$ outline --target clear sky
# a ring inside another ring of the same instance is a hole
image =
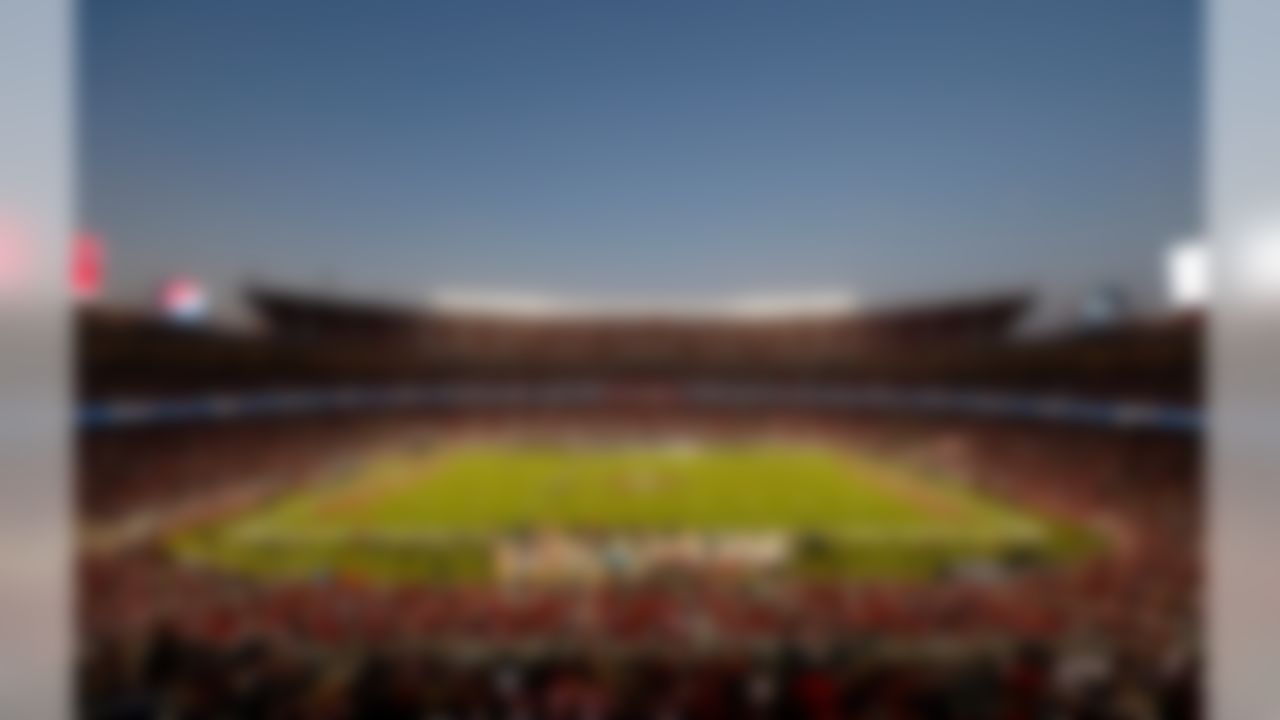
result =
[[[81,15],[83,223],[104,236],[110,255],[109,293],[120,300],[141,297],[168,271],[186,271],[205,278],[223,304],[246,277],[397,299],[417,299],[438,288],[492,289],[606,298],[703,298],[761,290],[850,289],[871,303],[1011,287],[1034,287],[1059,299],[1102,284],[1120,284],[1148,300],[1158,295],[1163,246],[1197,231],[1198,9],[1193,0],[741,0],[547,1],[453,0],[88,0]]]

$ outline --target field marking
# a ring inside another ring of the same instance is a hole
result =
[[[986,527],[983,531],[969,530],[969,534],[980,535],[988,534],[1012,538],[1033,538],[1043,541],[1049,534],[1040,516],[1033,511],[1020,507],[1010,511],[992,506],[992,510],[1000,509],[1005,517],[984,518],[981,511],[989,500],[979,495],[960,495],[954,489],[935,486],[924,478],[924,473],[891,461],[886,462],[872,455],[858,455],[840,452],[847,467],[859,478],[920,509],[929,516],[953,523],[975,522]],[[859,464],[871,472],[857,473]],[[966,493],[976,492],[966,487]]]
[[[222,539],[250,545],[261,543],[308,546],[353,545],[380,543],[431,547],[442,543],[498,541],[511,533],[479,530],[403,528],[361,529],[331,528],[275,528],[267,526],[246,526],[227,533]],[[946,543],[988,539],[986,533],[969,528],[931,526],[927,527],[860,526],[840,529],[824,530],[820,534],[844,540],[876,545]],[[714,542],[795,534],[791,529],[696,530],[683,529],[674,531],[619,531],[616,537],[636,539],[672,537],[690,537]],[[597,537],[598,534],[561,528],[552,532],[565,536]],[[1036,540],[1037,535],[1021,537],[1010,535],[1009,539]]]
[[[321,518],[336,518],[353,513],[357,516],[390,492],[428,480],[444,458],[434,451],[425,463],[409,462],[416,459],[397,455],[383,458],[380,464],[367,468],[342,487],[313,500],[312,512]]]
[[[866,483],[932,516],[951,521],[973,516],[973,507],[952,494],[944,493],[914,477],[908,478],[905,472],[895,465],[886,467],[886,463],[840,452],[842,464],[850,474],[851,481]]]
[[[784,531],[794,533],[814,531],[861,541],[888,542],[918,542],[945,537],[1027,538],[1044,537],[1047,529],[1030,514],[1023,518],[1020,509],[997,513],[994,506],[989,518],[979,498],[969,498],[949,488],[936,487],[915,474],[915,470],[876,457],[859,455],[844,449],[832,448],[823,453],[837,462],[837,472],[848,483],[860,483],[918,515],[915,524],[923,527],[899,528],[889,524],[858,522],[844,526],[807,527],[785,523],[765,526],[721,527],[725,523],[709,522],[700,532],[712,536],[730,531]],[[283,524],[293,527],[277,536],[316,536],[305,527],[309,517],[318,520],[346,520],[336,530],[370,539],[398,533],[383,533],[370,513],[397,491],[423,483],[440,473],[443,462],[458,456],[457,450],[436,450],[423,454],[391,454],[370,460],[362,471],[329,488],[315,488],[316,497],[299,499],[302,505]],[[629,462],[632,467],[612,468],[599,479],[626,497],[626,504],[645,501],[647,495],[658,494],[686,479],[685,473],[658,462],[645,467]],[[512,528],[499,527],[468,529],[434,528],[430,535],[486,534],[495,537]],[[612,529],[619,534],[662,531],[662,527],[636,527],[623,512]],[[264,516],[248,523],[253,530],[281,527],[283,518]],[[557,525],[572,526],[574,521],[566,518]],[[592,525],[608,525],[607,520]]]

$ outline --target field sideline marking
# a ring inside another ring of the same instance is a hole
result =
[[[911,471],[911,477],[906,477],[907,473],[895,463],[884,462],[878,458],[872,461],[865,456],[840,449],[839,454],[843,465],[850,473],[855,481],[866,482],[892,496],[924,511],[928,515],[952,521],[973,515],[972,509],[952,494],[945,494],[916,477],[917,473]]]
[[[923,478],[923,472],[901,465],[895,461],[886,461],[872,455],[855,453],[842,448],[837,451],[845,465],[859,480],[867,482],[897,498],[906,501],[933,517],[951,522],[961,522],[982,520],[977,503],[989,501],[984,496],[958,496],[952,488],[938,488]],[[1033,535],[1043,539],[1048,533],[1039,515],[1018,506],[1013,518],[1001,517],[999,523],[992,521],[992,534],[1015,537]],[[859,466],[864,470],[870,472],[859,472]]]
[[[331,494],[326,493],[324,497],[315,498],[311,509],[318,517],[333,517],[353,512],[358,514],[388,492],[409,486],[428,479],[441,462],[443,451],[432,450],[426,463],[410,463],[410,458],[399,454],[385,456],[376,464],[366,464],[363,470],[342,487],[338,488]],[[379,467],[385,467],[389,477],[370,477],[370,468],[376,473]]]

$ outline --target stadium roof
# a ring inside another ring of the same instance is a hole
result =
[[[1031,303],[1029,295],[1018,290],[867,306],[857,302],[852,293],[840,291],[790,292],[747,294],[706,301],[595,302],[558,296],[500,292],[440,291],[421,304],[393,302],[272,286],[254,286],[247,289],[250,302],[267,320],[299,315],[341,317],[349,321],[359,318],[383,324],[409,324],[426,320],[451,321],[608,323],[638,321],[677,324],[685,323],[774,321],[783,323],[802,322],[893,322],[985,316],[1004,326],[1017,320]]]
[[[611,319],[643,318],[740,320],[846,316],[857,310],[858,302],[851,292],[841,290],[759,293],[745,294],[716,299],[593,300],[545,294],[446,289],[429,294],[428,305],[437,311],[460,315],[544,318],[588,318]]]

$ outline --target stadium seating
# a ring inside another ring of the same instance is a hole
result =
[[[948,388],[1022,398],[1084,398],[1195,411],[1198,326],[1180,322],[1018,343],[1006,335],[1006,316],[988,307],[965,328],[963,350],[912,363],[903,358],[955,341],[939,327],[965,313],[944,308],[881,319],[874,334],[898,339],[852,355],[831,354],[836,341],[795,343],[786,332],[746,334],[770,352],[742,356],[743,333],[721,327],[725,340],[638,364],[619,348],[689,342],[686,335],[642,325],[579,334],[560,343],[574,352],[545,350],[537,368],[469,362],[457,347],[408,362],[379,350],[421,328],[405,313],[265,297],[289,331],[263,337],[184,335],[127,322],[86,320],[86,405],[282,390],[381,387],[408,381],[429,389],[469,381],[576,382],[586,377],[606,390],[579,404],[513,402],[381,403],[370,400],[241,418],[224,406],[206,414],[157,414],[146,423],[85,423],[81,440],[81,699],[86,717],[420,718],[425,717],[625,718],[1190,718],[1198,716],[1201,496],[1199,424],[1072,421],[1072,416],[942,411],[928,403],[842,405],[823,401],[833,379],[860,387]],[[511,585],[493,582],[387,585],[340,574],[264,580],[178,561],[163,540],[167,532],[313,482],[315,474],[386,448],[479,438],[648,438],[673,434],[724,442],[783,436],[912,458],[967,479],[986,491],[1105,533],[1108,550],[1073,562],[990,579],[950,576],[919,582],[726,578],[710,573],[581,586]],[[677,388],[709,379],[809,389],[818,403],[699,404]],[[448,338],[522,356],[556,327],[535,332],[514,323],[459,330],[455,320]],[[322,340],[353,334],[372,340],[358,352]],[[707,370],[710,357],[736,362]]]

